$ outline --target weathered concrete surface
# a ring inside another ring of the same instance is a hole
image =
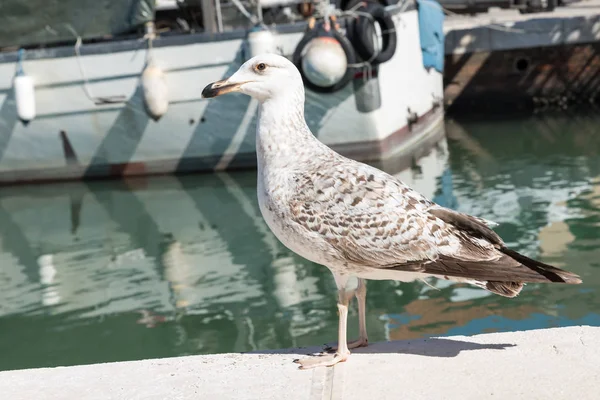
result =
[[[28,399],[103,399],[285,399],[462,399],[597,399],[600,391],[600,327],[574,327],[520,332],[487,334],[474,336],[378,343],[355,352],[348,361],[335,367],[301,371],[291,362],[295,357],[317,349],[289,350],[251,354],[234,354],[199,356],[57,368],[0,372],[0,398],[9,400]]]
[[[557,8],[552,12],[528,14],[521,14],[516,10],[494,10],[474,16],[462,15],[454,15],[446,18],[444,25],[445,37],[445,54],[460,54],[474,52],[496,51],[569,44],[589,43],[600,40],[600,0],[587,0]]]

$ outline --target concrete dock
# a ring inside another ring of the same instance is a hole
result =
[[[9,400],[80,399],[90,400],[127,399],[262,399],[308,400],[327,399],[549,399],[597,399],[600,391],[600,327],[578,326],[574,327],[513,332],[377,343],[356,351],[347,362],[332,367],[301,371],[291,360],[321,350],[317,348],[259,352],[250,354],[228,354],[184,357],[80,366],[0,372],[0,398]]]
[[[551,106],[565,109],[572,104],[595,104],[600,100],[600,0],[585,0],[557,8],[552,12],[521,14],[516,10],[495,10],[474,16],[454,15],[446,17],[444,28],[445,34],[444,100],[448,112],[505,111],[533,111]]]

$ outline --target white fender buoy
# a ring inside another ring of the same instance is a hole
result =
[[[157,121],[166,113],[169,105],[168,94],[168,87],[166,75],[162,69],[156,65],[152,59],[150,59],[143,71],[141,77],[141,84],[143,92],[144,103],[147,111],[151,118]]]
[[[13,83],[15,94],[15,99],[18,117],[25,125],[35,118],[36,113],[34,81],[32,77],[25,74],[22,67],[22,59],[24,51],[20,49],[18,54],[17,71]]]
[[[36,114],[34,82],[32,77],[23,74],[15,76],[13,86],[14,84],[16,106],[19,119],[25,124],[29,123],[30,121],[34,119]]]
[[[322,36],[311,40],[306,46],[302,59],[302,69],[307,79],[314,84],[323,87],[327,87],[335,84],[341,80],[344,76],[348,67],[347,57],[341,45],[336,39],[326,36]]]
[[[268,53],[274,53],[276,49],[275,41],[275,37],[271,31],[267,29],[260,29],[250,31],[248,35],[248,48],[249,58],[255,57],[255,56]]]

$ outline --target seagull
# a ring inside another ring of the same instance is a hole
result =
[[[581,284],[581,279],[575,274],[532,259],[508,248],[487,220],[445,208],[429,200],[393,176],[366,164],[349,159],[332,150],[314,136],[305,122],[304,111],[305,93],[301,76],[296,66],[285,57],[273,54],[262,54],[247,60],[231,77],[207,85],[202,92],[203,99],[234,92],[242,93],[258,100],[259,108],[256,136],[257,174],[257,196],[262,216],[272,232],[290,250],[313,262],[327,267],[332,273],[337,287],[338,329],[338,344],[315,356],[294,360],[303,369],[335,365],[348,359],[351,349],[368,345],[366,322],[366,280],[394,280],[408,282],[432,277],[471,284],[505,297],[516,297],[527,282]],[[357,298],[359,321],[359,336],[357,340],[347,342],[347,322],[348,306],[353,297]]]

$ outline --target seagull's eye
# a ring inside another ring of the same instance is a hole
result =
[[[257,71],[261,72],[265,70],[267,66],[265,63],[258,63],[255,68],[256,68]]]

